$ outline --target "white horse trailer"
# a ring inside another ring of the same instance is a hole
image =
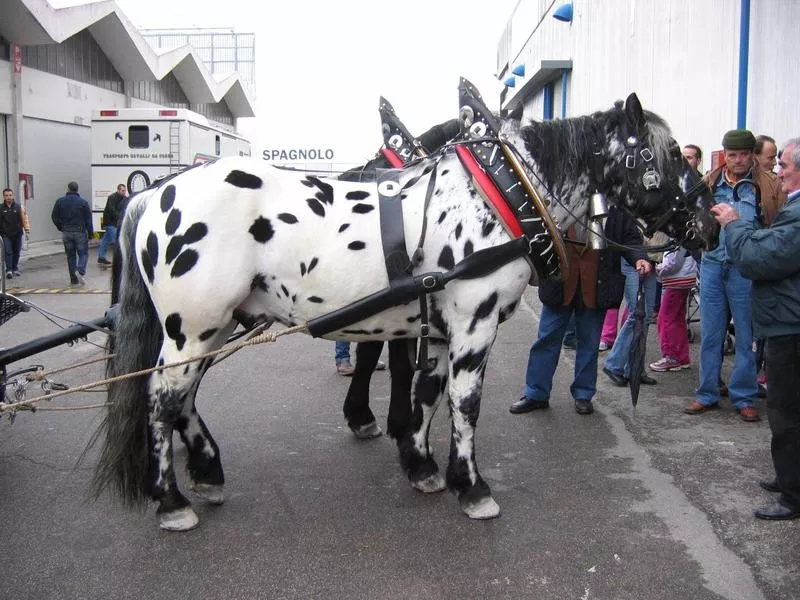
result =
[[[92,196],[91,201],[95,231],[102,229],[100,221],[108,196],[116,191],[118,184],[125,184],[131,194],[141,191],[157,179],[191,165],[224,156],[251,156],[251,149],[249,141],[232,131],[211,122],[203,116],[187,109],[161,108],[125,108],[93,111],[91,127],[92,153]]]

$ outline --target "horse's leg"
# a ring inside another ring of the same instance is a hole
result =
[[[197,411],[195,405],[196,393],[203,375],[213,361],[207,358],[202,363],[197,377],[183,405],[183,410],[175,425],[178,432],[188,452],[187,465],[191,480],[191,489],[199,496],[214,504],[222,504],[224,500],[224,476],[219,449],[202,418]]]
[[[177,430],[188,452],[188,469],[191,480],[191,489],[200,497],[213,504],[222,504],[224,500],[224,475],[219,448],[195,406],[196,393],[203,377],[213,363],[213,358],[207,358],[199,363],[185,366],[184,372],[188,374],[187,368],[195,370],[196,375],[183,406],[182,414],[176,423]],[[228,327],[220,329],[215,337],[219,345],[223,344],[236,326],[233,321]]]
[[[150,461],[148,471],[150,496],[159,503],[157,514],[160,528],[173,531],[182,531],[192,529],[198,524],[199,520],[189,501],[178,489],[174,470],[173,437],[174,428],[183,411],[185,401],[194,378],[193,374],[183,374],[184,367],[177,367],[153,373],[150,380],[149,411],[148,423],[150,439]],[[179,358],[171,356],[162,347],[162,354],[158,364],[168,364],[171,358]]]
[[[447,487],[458,496],[462,510],[472,519],[487,519],[499,516],[501,507],[492,499],[490,487],[480,476],[475,457],[475,430],[479,415],[482,388],[488,355],[496,335],[497,317],[482,322],[477,335],[473,333],[451,334],[451,351],[449,363],[450,374],[449,395],[452,420],[450,452],[447,473]]]
[[[358,439],[370,439],[380,436],[382,432],[369,406],[369,389],[371,378],[376,366],[383,347],[383,342],[379,341],[359,342],[356,347],[356,361],[355,370],[353,374],[343,408],[344,416],[349,427]]]
[[[409,425],[411,418],[411,390],[414,372],[414,368],[410,358],[415,354],[416,340],[412,339],[397,339],[389,342],[389,364],[391,376],[391,388],[390,403],[387,421],[387,428],[389,436],[396,440],[401,439]]]
[[[398,442],[401,464],[407,473],[412,486],[416,489],[427,493],[445,490],[445,483],[431,452],[428,439],[431,420],[447,386],[448,370],[448,344],[441,340],[429,340],[429,357],[435,359],[435,367],[430,371],[421,371],[417,378],[414,396],[414,407],[410,424]]]

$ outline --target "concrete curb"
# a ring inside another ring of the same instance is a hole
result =
[[[57,239],[55,240],[48,240],[33,242],[29,243],[27,248],[23,248],[20,259],[20,263],[23,264],[29,260],[35,258],[60,254],[64,252],[64,247],[61,240]],[[89,248],[95,248],[99,246],[100,241],[96,239],[89,239]]]

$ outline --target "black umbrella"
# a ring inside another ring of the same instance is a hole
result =
[[[637,404],[641,382],[641,377],[644,370],[644,365],[646,352],[647,332],[647,325],[645,322],[645,303],[644,278],[640,276],[635,310],[634,313],[634,326],[628,359],[629,365],[629,381],[632,403],[635,410]]]

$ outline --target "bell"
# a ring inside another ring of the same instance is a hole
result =
[[[598,250],[602,250],[606,248],[606,240],[604,232],[605,222],[608,215],[608,211],[606,199],[604,194],[598,192],[591,195],[587,228],[587,241],[589,249]]]

